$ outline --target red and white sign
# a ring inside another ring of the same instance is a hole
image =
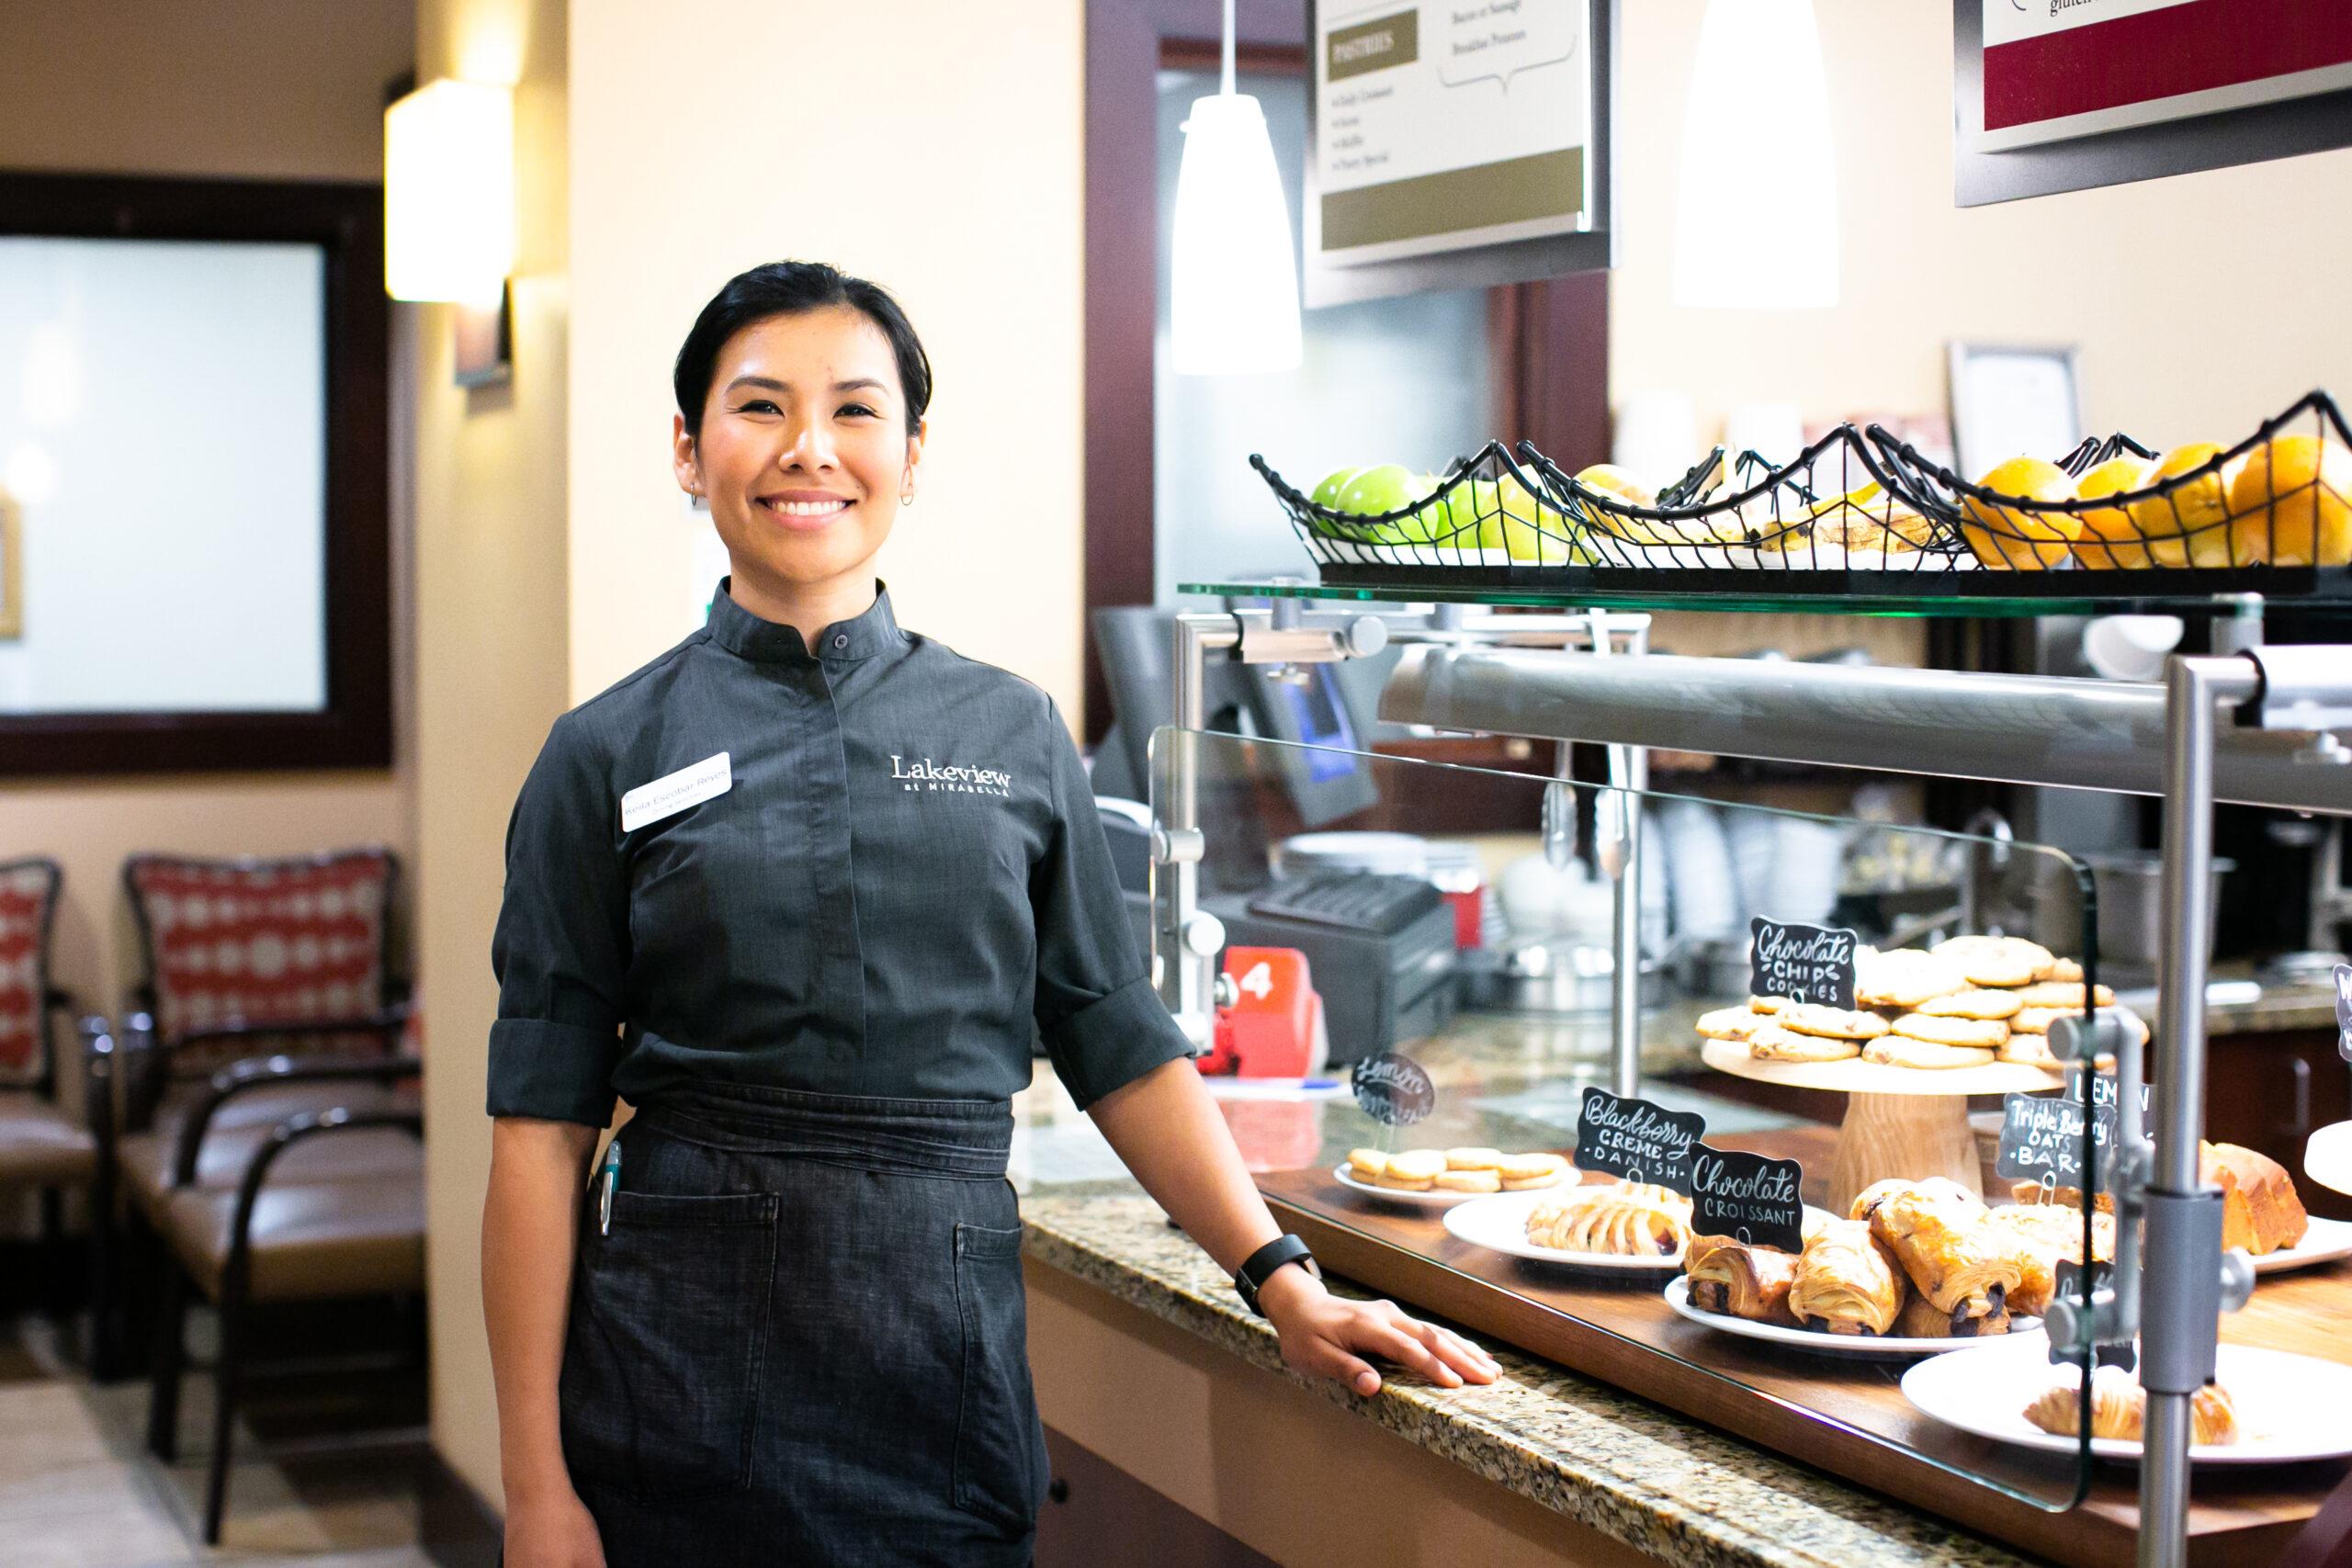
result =
[[[2345,0],[1983,0],[1982,129],[1972,139],[1976,151],[1989,152],[2043,143],[2352,87],[2352,4]]]

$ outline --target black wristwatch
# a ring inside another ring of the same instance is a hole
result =
[[[1245,1260],[1235,1277],[1235,1288],[1244,1304],[1255,1314],[1265,1316],[1258,1298],[1264,1284],[1279,1269],[1294,1262],[1300,1264],[1312,1276],[1319,1280],[1321,1273],[1306,1243],[1295,1235],[1285,1234],[1264,1245]]]

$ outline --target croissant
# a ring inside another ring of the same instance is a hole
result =
[[[1804,1325],[1836,1334],[1883,1336],[1890,1330],[1901,1310],[1905,1289],[1892,1254],[1872,1234],[1867,1222],[1831,1221],[1808,1241],[1796,1267],[1786,1303],[1790,1311]]]
[[[2111,1368],[2101,1368],[2093,1377],[2091,1398],[2091,1437],[2139,1441],[2143,1435],[2145,1391],[2131,1375]],[[2190,1404],[2192,1446],[2228,1446],[2238,1442],[2243,1432],[2232,1396],[2220,1384],[2208,1384],[2192,1393]],[[2044,1391],[2024,1412],[2027,1419],[2044,1431],[2070,1437],[2078,1431],[2079,1396],[2077,1385],[2064,1382]]]
[[[1964,1313],[1941,1313],[1924,1296],[1910,1292],[1893,1329],[1894,1337],[1919,1338],[1981,1337],[2009,1333],[2011,1325],[2010,1312],[2004,1310],[1979,1316]]]
[[[2055,1263],[2062,1259],[2080,1265],[2083,1261],[2083,1216],[2080,1211],[2051,1205],[2021,1205],[1993,1210],[1981,1224],[2015,1248],[2021,1270],[2019,1283],[2007,1294],[2007,1304],[2013,1313],[2044,1315],[2055,1289]],[[2095,1213],[2092,1218],[2094,1260],[2112,1261],[2116,1222],[2110,1213]]]
[[[1751,1246],[1723,1236],[1692,1237],[1686,1255],[1686,1271],[1690,1301],[1701,1310],[1793,1327],[1797,1321],[1786,1304],[1798,1263],[1796,1256],[1771,1248]]]
[[[1873,1207],[1870,1223],[1874,1235],[1889,1247],[1915,1287],[1941,1313],[1982,1317],[2002,1312],[2008,1293],[2021,1285],[2023,1269],[2012,1241],[1980,1226],[1987,1213],[1981,1201],[1949,1181],[1934,1188],[1922,1184],[1886,1198]]]

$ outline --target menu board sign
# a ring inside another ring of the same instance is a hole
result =
[[[2005,1113],[1995,1167],[1996,1175],[2014,1180],[2038,1181],[2046,1188],[2085,1189],[2083,1159],[2085,1136],[2084,1106],[2074,1098],[2013,1093],[2005,1098]],[[2102,1073],[2090,1077],[2091,1115],[2096,1129],[2098,1188],[2110,1190],[2120,1088],[2113,1074]],[[2149,1086],[2140,1087],[2140,1109],[2143,1122],[2150,1101]]]
[[[1776,1159],[1737,1151],[1721,1151],[1701,1143],[1693,1152],[1690,1168],[1690,1195],[1694,1203],[1693,1235],[1730,1235],[1745,1243],[1797,1254],[1803,1250],[1802,1168],[1796,1159]]]
[[[1855,974],[1858,936],[1852,930],[1771,920],[1758,917],[1752,919],[1750,995],[1796,999],[1848,1011],[1855,1007]]]
[[[1312,55],[1311,124],[1302,217],[1306,255],[1306,302],[1314,306],[1401,292],[1518,281],[1609,264],[1606,153],[1608,20],[1615,10],[1586,0],[1455,0],[1431,6],[1403,0],[1313,0],[1307,27]]]
[[[2062,1258],[2054,1264],[2052,1299],[2072,1302],[2080,1306],[2085,1299],[2081,1266]],[[2131,1343],[2099,1345],[2094,1348],[2093,1366],[2117,1366],[2128,1371],[2136,1369],[2136,1351]],[[2113,1290],[2113,1264],[2100,1260],[2091,1265],[2090,1290],[2094,1292]],[[2052,1364],[2073,1364],[2077,1358],[2064,1351],[2052,1339],[2049,1346],[2049,1359]]]
[[[1351,1076],[1351,1089],[1359,1106],[1373,1119],[1388,1126],[1408,1126],[1425,1119],[1434,1108],[1435,1089],[1426,1071],[1408,1056],[1394,1053],[1381,1053],[1357,1063]]]
[[[1657,1184],[1687,1195],[1691,1192],[1691,1164],[1704,1132],[1704,1119],[1697,1114],[1672,1112],[1644,1100],[1620,1097],[1594,1086],[1585,1089],[1574,1161],[1580,1169],[1600,1171],[1632,1181]]]

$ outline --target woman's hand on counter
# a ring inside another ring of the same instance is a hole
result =
[[[606,1568],[600,1536],[593,1517],[577,1495],[568,1487],[540,1496],[511,1499],[505,1524],[503,1562],[507,1568]]]
[[[1363,1358],[1376,1355],[1415,1371],[1441,1388],[1493,1382],[1500,1368],[1483,1349],[1442,1326],[1412,1318],[1388,1300],[1357,1301],[1336,1297],[1302,1267],[1277,1269],[1260,1291],[1260,1304],[1278,1332],[1285,1362],[1302,1372],[1341,1380],[1359,1396],[1378,1393],[1381,1374]]]

